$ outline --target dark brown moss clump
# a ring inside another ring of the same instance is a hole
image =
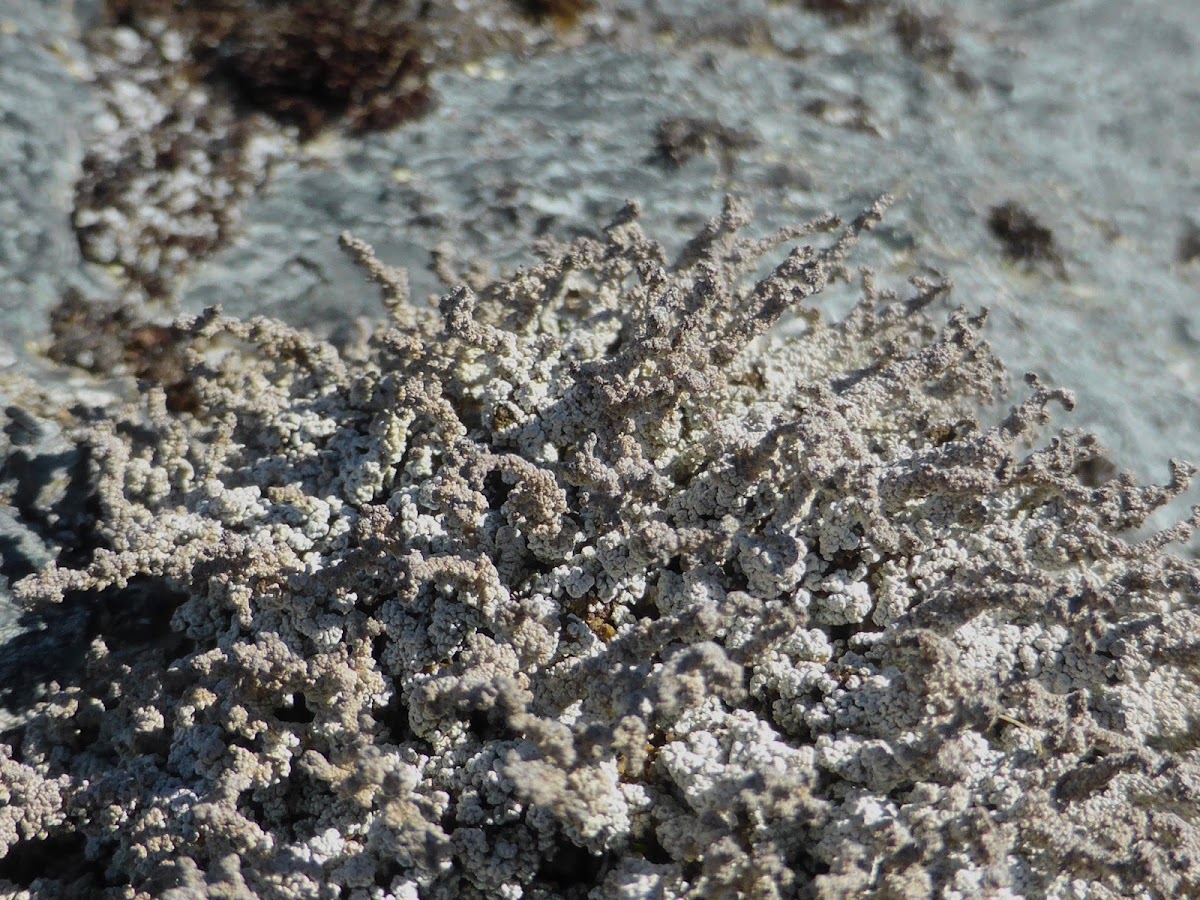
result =
[[[956,49],[950,30],[949,18],[943,15],[927,15],[906,7],[899,10],[894,17],[892,27],[901,47],[908,56],[921,64],[937,70],[948,70]]]
[[[882,11],[886,11],[891,5],[889,0],[800,0],[800,5],[807,10],[817,13],[838,24],[860,23],[867,20]]]
[[[736,152],[757,145],[757,138],[747,131],[734,129],[723,124],[716,119],[682,116],[668,118],[659,122],[655,134],[655,160],[671,168],[680,168],[696,156],[708,152],[715,152],[725,173],[731,172],[734,166]]]
[[[420,34],[412,24],[394,15],[369,15],[332,0],[309,0],[242,21],[227,39],[217,67],[243,98],[280,119],[297,124],[306,137],[316,133],[331,119],[342,119],[355,132],[390,128],[423,112],[430,105],[428,67],[420,55]]]
[[[568,28],[577,24],[580,15],[594,6],[593,0],[514,0],[517,7],[527,14],[539,20],[548,20],[560,27]]]
[[[141,381],[162,386],[166,392],[168,409],[174,412],[196,411],[198,400],[193,384],[187,374],[187,364],[178,328],[150,322],[127,304],[87,300],[78,291],[69,290],[51,313],[51,343],[46,355],[58,362],[83,368],[98,374],[113,375],[129,372]]]
[[[355,131],[388,129],[426,110],[430,102],[427,64],[421,53],[423,37],[418,20],[396,9],[372,3],[346,3],[335,0],[301,0],[281,3],[258,0],[224,0],[170,4],[157,0],[120,0],[112,5],[119,20],[134,25],[148,17],[163,17],[191,39],[193,57],[200,76],[226,83],[240,99],[284,122],[297,125],[304,137],[311,137],[333,120],[342,120]]]
[[[241,100],[301,129],[303,137],[311,137],[328,124],[341,120],[353,131],[385,130],[424,112],[432,103],[428,75],[437,64],[465,60],[490,43],[487,31],[474,25],[481,10],[455,10],[451,4],[410,4],[354,0],[108,0],[111,19],[145,33],[147,22],[164,22],[190,41],[190,64],[198,77],[228,85]],[[580,16],[594,5],[593,0],[496,0],[500,32],[512,29],[516,13],[566,29],[576,25]],[[456,50],[434,49],[448,37]],[[498,48],[512,39],[492,35]]]
[[[989,231],[1000,241],[1007,256],[1014,261],[1023,262],[1030,268],[1045,265],[1050,267],[1059,278],[1067,278],[1066,268],[1053,232],[1030,213],[1025,207],[1014,201],[1009,201],[991,209],[988,220]]]

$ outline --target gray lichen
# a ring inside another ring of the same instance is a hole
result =
[[[86,596],[146,605],[170,616],[171,631],[137,643],[100,629],[77,683],[53,684],[0,751],[0,872],[14,896],[211,897],[504,897],[1181,896],[1199,891],[1196,642],[1200,569],[1166,552],[1196,521],[1138,541],[1127,535],[1184,488],[1194,469],[1174,462],[1168,487],[1139,487],[1128,475],[1096,479],[1097,441],[1070,430],[1039,440],[1051,406],[1071,399],[1029,377],[1029,396],[1003,412],[1007,376],[980,333],[985,317],[959,309],[940,325],[927,310],[950,286],[917,278],[905,297],[862,275],[862,300],[842,322],[826,323],[805,302],[845,271],[852,244],[883,215],[882,201],[846,226],[833,216],[757,241],[741,236],[749,215],[732,200],[673,260],[641,231],[631,204],[596,238],[539,247],[543,262],[504,280],[458,282],[435,309],[410,300],[404,277],[349,235],[342,243],[383,289],[390,318],[363,347],[341,350],[266,318],[240,322],[213,310],[172,327],[193,403],[173,409],[162,385],[78,429],[94,483],[97,549],[86,566],[50,565],[17,585],[30,606]],[[752,280],[764,254],[823,233],[832,237],[793,249],[763,279]]]

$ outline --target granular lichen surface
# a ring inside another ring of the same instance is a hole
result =
[[[950,286],[928,277],[898,293],[863,271],[861,302],[840,322],[823,321],[811,299],[847,269],[852,245],[884,215],[881,201],[847,225],[832,215],[759,241],[744,237],[748,212],[733,200],[672,259],[642,231],[632,204],[595,237],[539,246],[542,262],[507,278],[461,277],[434,307],[410,299],[404,275],[348,234],[342,244],[382,288],[389,319],[364,343],[339,349],[268,318],[182,317],[166,336],[186,387],[148,384],[140,400],[76,418],[75,440],[88,459],[97,548],[84,565],[50,564],[17,585],[30,607],[81,598],[171,625],[139,641],[128,626],[97,630],[83,677],[51,686],[0,746],[0,876],[15,897],[507,897],[1184,896],[1199,891],[1196,647],[1200,570],[1168,550],[1194,523],[1136,540],[1130,533],[1187,486],[1193,468],[1173,462],[1168,487],[1144,487],[1105,470],[1096,440],[1073,430],[1046,434],[1052,406],[1071,407],[1070,396],[1029,377],[1018,396],[983,337],[984,314],[959,309],[940,322],[927,312]]]

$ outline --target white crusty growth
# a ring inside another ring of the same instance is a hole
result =
[[[979,334],[984,316],[955,310],[939,328],[926,310],[946,297],[947,283],[915,279],[910,298],[882,289],[864,272],[862,300],[844,321],[828,325],[805,303],[843,270],[853,243],[883,215],[882,201],[845,227],[833,215],[760,241],[742,238],[747,212],[734,200],[672,260],[642,232],[631,204],[597,238],[541,247],[543,262],[502,281],[457,283],[434,310],[411,301],[405,278],[348,235],[342,243],[384,290],[391,321],[347,353],[272,320],[234,321],[216,310],[176,323],[170,339],[186,364],[186,385],[162,385],[78,434],[94,471],[96,553],[83,569],[51,566],[18,585],[30,605],[84,592],[102,603],[170,616],[171,631],[137,643],[121,630],[98,628],[81,684],[53,685],[3,749],[0,872],[28,872],[47,847],[68,849],[30,890],[119,897],[641,897],[920,896],[938,889],[960,896],[1182,896],[1200,892],[1197,651],[1199,571],[1163,549],[1194,522],[1138,543],[1122,537],[1185,487],[1193,469],[1176,462],[1168,488],[1099,477],[1095,439],[1068,431],[1035,446],[1050,405],[1071,399],[1029,378],[1030,395],[987,427],[980,416],[1005,395],[1005,372]],[[827,232],[825,246],[797,246],[760,282],[746,283],[765,252]],[[799,315],[803,328],[770,330]]]

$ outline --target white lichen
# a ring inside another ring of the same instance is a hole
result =
[[[1001,398],[1006,376],[979,334],[984,318],[957,311],[939,328],[925,311],[948,287],[919,279],[906,299],[865,278],[863,299],[844,321],[828,325],[803,304],[843,271],[852,244],[884,211],[880,202],[846,227],[831,216],[760,242],[740,236],[748,214],[733,200],[674,260],[642,233],[631,205],[599,237],[545,248],[543,262],[504,281],[455,286],[433,314],[410,300],[404,280],[352,237],[343,242],[385,291],[392,321],[347,353],[265,318],[238,322],[213,309],[170,330],[194,403],[170,408],[162,385],[77,432],[93,473],[95,552],[85,566],[50,565],[18,585],[29,605],[80,597],[171,622],[148,638],[100,623],[80,682],[50,686],[0,751],[0,853],[9,872],[28,870],[45,848],[66,848],[57,870],[38,888],[116,897],[647,897],[1163,895],[1200,893],[1197,744],[1197,567],[1163,550],[1191,525],[1137,542],[1123,536],[1184,488],[1192,470],[1175,463],[1170,486],[1141,488],[1124,476],[1093,484],[1082,474],[1099,452],[1094,440],[1069,431],[1037,444],[1051,404],[1071,399],[1030,379],[1029,395],[990,426],[981,411]],[[826,247],[799,246],[759,282],[746,283],[766,251],[832,231]],[[767,333],[793,313],[806,316],[805,328]]]

